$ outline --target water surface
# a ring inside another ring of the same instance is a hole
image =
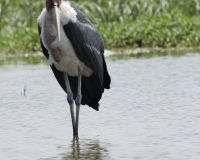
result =
[[[100,111],[98,112],[86,106],[81,106],[80,115],[79,139],[73,139],[72,132],[70,113],[65,94],[56,81],[49,67],[46,63],[27,65],[20,64],[16,65],[5,64],[0,66],[0,159],[5,160],[49,160],[57,159],[61,160],[76,159],[101,159],[106,160],[110,159],[119,160],[124,159],[139,160],[199,160],[200,156],[200,54],[189,54],[181,57],[174,57],[170,56],[149,58],[112,60],[108,58],[107,60],[108,68],[112,78],[111,90],[106,90],[101,101]]]

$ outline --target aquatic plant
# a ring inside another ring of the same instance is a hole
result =
[[[85,13],[100,31],[104,40],[106,48],[121,47],[169,47],[192,46],[198,46],[200,43],[200,0],[143,0],[75,0],[71,2],[77,6],[81,11]],[[44,6],[44,1],[38,0],[1,0],[0,7],[0,52],[12,53],[21,52],[33,52],[40,51],[40,47],[37,30],[37,18]]]

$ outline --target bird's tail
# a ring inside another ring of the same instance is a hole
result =
[[[82,76],[82,87],[81,85],[82,100],[81,104],[83,105],[87,105],[91,107],[97,111],[99,111],[99,103],[98,103],[102,96],[103,90],[104,92],[104,87],[99,84],[101,84],[100,81],[99,77],[97,75],[93,74],[92,76],[88,77],[86,77]],[[77,95],[77,87],[78,79],[77,77],[73,77],[69,76],[69,80],[72,91],[75,99]]]
[[[100,79],[96,74],[92,74],[90,77],[86,77],[82,76],[82,84],[81,88],[82,98],[81,104],[83,105],[87,105],[91,107],[97,111],[99,111],[99,102],[101,98],[104,91],[104,86],[101,85]],[[51,68],[56,78],[63,90],[67,93],[66,88],[64,77],[63,73],[57,70],[53,64],[51,67]],[[73,92],[73,98],[75,99],[77,96],[77,90],[78,78],[76,77],[68,76],[69,80],[72,92]]]

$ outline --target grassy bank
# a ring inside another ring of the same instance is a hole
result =
[[[78,0],[76,1],[72,1],[80,10],[86,14],[99,30],[105,42],[105,48],[111,49],[116,48],[157,47],[165,48],[170,47],[198,47],[200,44],[200,0],[178,0],[180,1],[172,0],[148,0],[150,1],[142,0],[109,0],[111,1],[103,0]],[[40,47],[37,29],[37,18],[44,6],[44,1],[38,0],[28,0],[30,1],[22,0],[1,0],[0,7],[0,53],[14,53],[35,52],[40,51]]]

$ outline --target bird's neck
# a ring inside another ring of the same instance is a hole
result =
[[[60,17],[61,15],[60,20],[62,25],[65,25],[69,23],[70,21],[75,23],[77,20],[77,14],[74,8],[72,7],[71,6],[69,2],[67,2],[63,1],[60,6],[61,11],[60,12]],[[38,22],[42,27],[45,22],[47,20],[51,19],[49,12],[46,9],[45,7],[38,18]]]

